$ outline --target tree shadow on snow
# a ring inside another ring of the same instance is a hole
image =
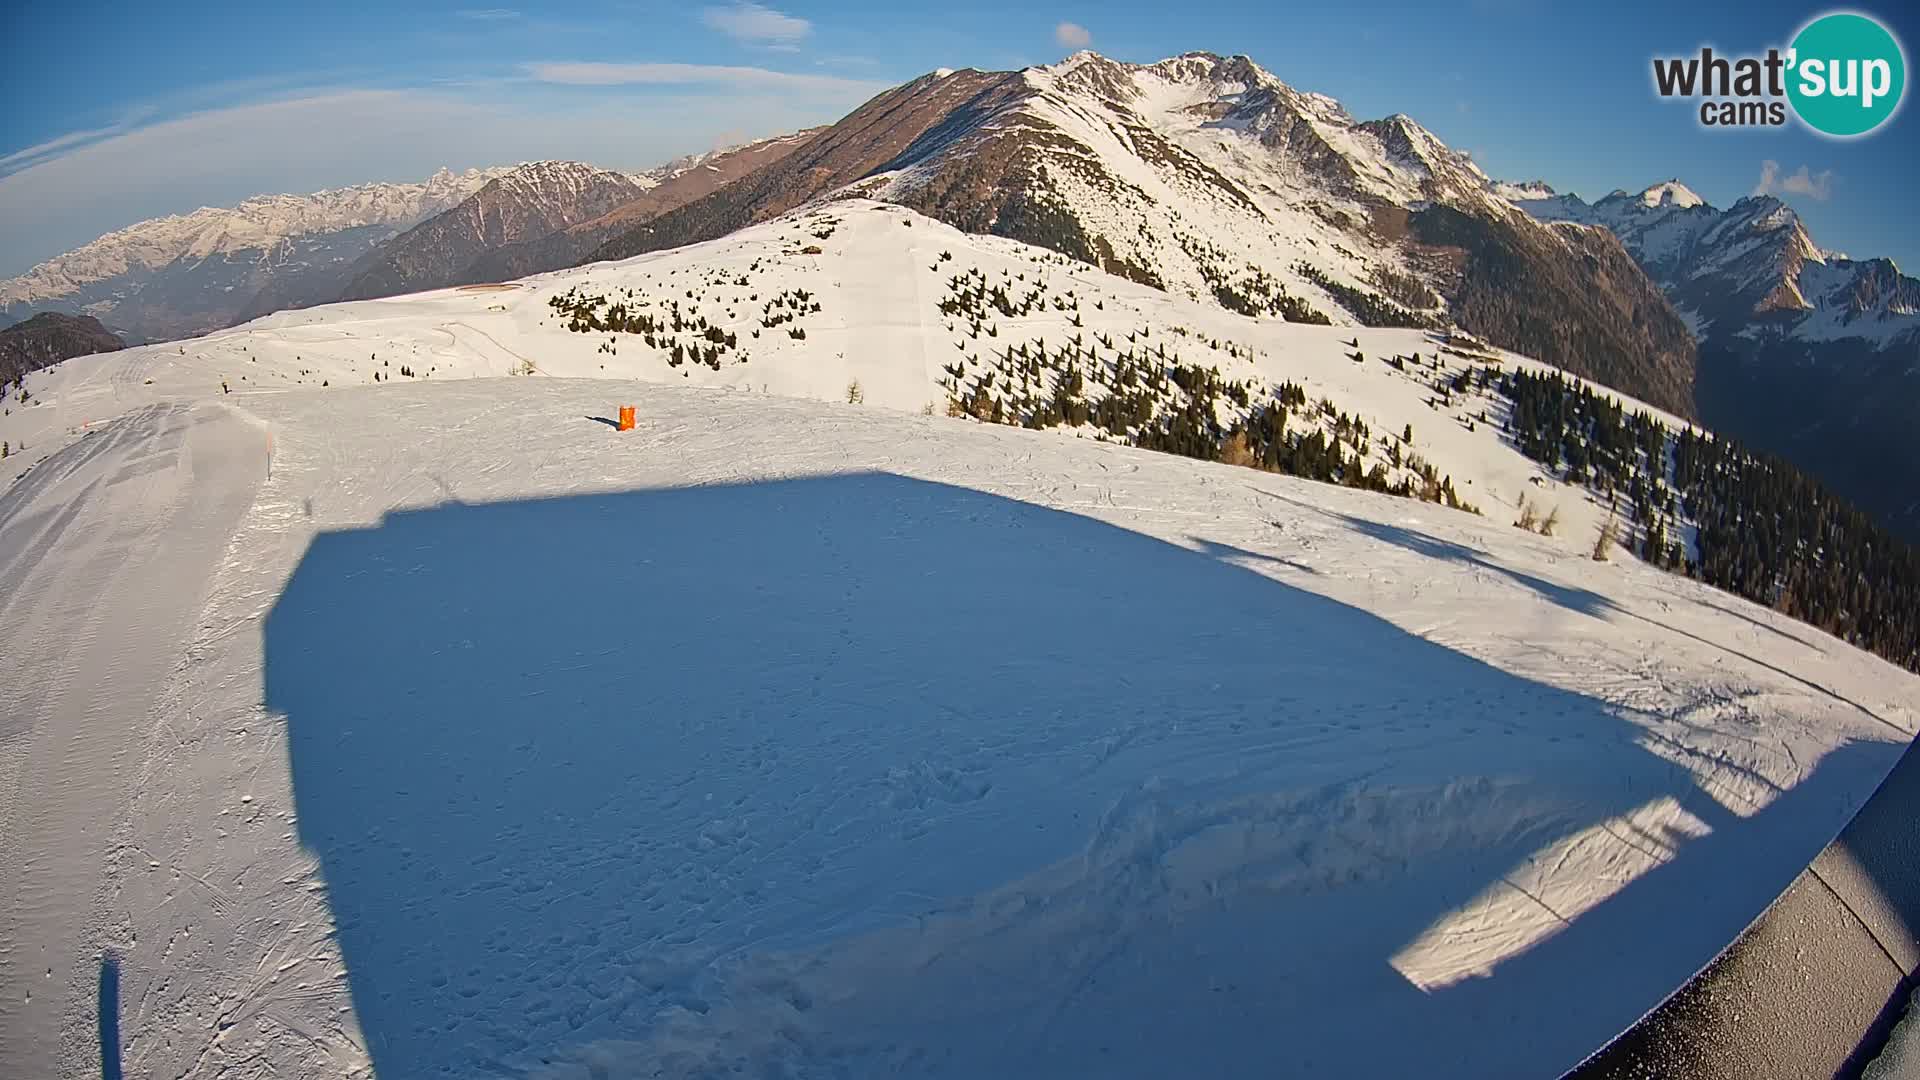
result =
[[[1255,487],[1259,494],[1338,521],[1354,531],[1379,541],[1397,546],[1435,560],[1464,563],[1503,577],[1534,592],[1546,600],[1569,611],[1598,618],[1621,610],[1611,599],[1590,590],[1560,584],[1514,569],[1494,560],[1484,551],[1413,530],[1324,509]]]
[[[1821,684],[1762,659],[1722,641],[1713,640],[1652,617],[1620,607],[1609,598],[1587,589],[1568,586],[1522,572],[1494,560],[1484,551],[1440,539],[1413,530],[1330,511],[1256,488],[1261,494],[1336,519],[1357,532],[1436,560],[1460,562],[1506,578],[1567,610],[1597,618],[1633,619],[1707,646],[1754,667],[1761,668],[1850,707],[1889,729],[1890,733],[1905,737],[1904,730],[1872,709]],[[1722,604],[1701,599],[1700,604],[1743,621],[1819,652],[1811,643]]]
[[[1217,558],[1066,513],[897,475],[860,475],[424,509],[316,538],[266,621],[266,704],[286,716],[300,836],[321,862],[361,1028],[379,1076],[568,1075],[1170,1075],[1447,1071],[1551,1073],[1574,1063],[1684,979],[1795,874],[1898,751],[1866,743],[1831,754],[1807,780],[1748,818],[1721,809],[1628,718],[1595,701],[1510,675],[1346,606]],[[1549,844],[1665,797],[1681,801],[1714,830],[1706,839],[1658,836],[1673,859],[1484,978],[1423,992],[1391,964],[1396,954]]]

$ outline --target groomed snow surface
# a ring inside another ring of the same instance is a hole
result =
[[[76,360],[31,381],[41,402],[0,421],[38,463],[0,494],[0,837],[0,1075],[87,1076],[101,1068],[100,1030],[129,1077],[1556,1075],[1641,1015],[1735,935],[1853,815],[1920,727],[1920,680],[1801,624],[1627,558],[1592,562],[1589,531],[1539,538],[1506,524],[1526,470],[1488,429],[1450,428],[1388,367],[1346,361],[1332,331],[1235,322],[1263,370],[1344,391],[1380,426],[1421,416],[1423,451],[1464,479],[1487,517],[1077,438],[914,413],[952,345],[904,314],[937,300],[869,251],[811,264],[827,300],[806,346],[697,379],[621,356],[623,378],[451,378],[533,358],[546,367],[606,362],[537,318],[558,277],[505,293],[448,293],[287,315],[198,342]],[[347,360],[431,340],[440,375],[346,386]],[[218,393],[243,347],[289,377]],[[886,237],[945,246],[951,237],[888,217]],[[887,401],[831,401],[852,374]],[[1114,284],[1101,311],[1159,302]],[[588,272],[638,274],[686,264],[644,259]],[[639,406],[637,431],[612,430],[620,404]],[[1017,257],[981,241],[968,258]]]

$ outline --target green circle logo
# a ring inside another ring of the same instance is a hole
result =
[[[1787,94],[1796,114],[1812,129],[1830,136],[1851,137],[1871,132],[1892,117],[1902,100],[1905,80],[1905,60],[1900,44],[1886,28],[1870,17],[1853,13],[1833,13],[1812,20],[1792,41]]]

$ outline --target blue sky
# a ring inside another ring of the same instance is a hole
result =
[[[1247,54],[1292,85],[1337,96],[1359,118],[1406,112],[1500,177],[1543,180],[1588,198],[1677,176],[1718,206],[1765,187],[1800,209],[1821,245],[1858,256],[1887,255],[1920,272],[1920,231],[1914,212],[1917,116],[1910,107],[1871,137],[1841,143],[1793,127],[1733,133],[1702,131],[1688,106],[1654,98],[1648,61],[1709,45],[1733,53],[1785,44],[1797,27],[1828,7],[1785,4],[1616,4],[1575,10],[1543,0],[1381,5],[1349,0],[1304,11],[1260,4],[967,3],[924,6],[891,2],[658,4],[581,1],[551,8],[503,0],[439,3],[129,5],[68,2],[9,6],[0,17],[0,89],[0,274],[10,274],[132,221],[272,191],[305,191],[372,180],[416,180],[442,165],[460,168],[558,156],[635,169],[684,153],[833,120],[883,88],[938,67],[1008,68],[1055,61],[1083,43],[1122,60],[1147,61],[1193,49]],[[1920,16],[1907,6],[1864,5],[1908,44],[1920,42]]]

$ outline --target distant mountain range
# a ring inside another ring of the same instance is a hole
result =
[[[0,310],[16,316],[37,308],[91,313],[137,340],[193,334],[283,308],[511,278],[708,240],[814,200],[864,196],[906,205],[967,231],[1020,238],[1156,287],[1256,318],[1371,326],[1458,327],[1795,459],[1913,535],[1920,535],[1920,459],[1904,432],[1920,393],[1920,285],[1885,260],[1853,260],[1819,249],[1789,206],[1760,196],[1719,211],[1677,181],[1588,203],[1542,185],[1498,182],[1407,115],[1357,121],[1330,97],[1293,89],[1245,57],[1192,53],[1141,66],[1082,52],[1059,64],[1009,72],[937,71],[883,93],[833,125],[629,173],[554,160],[299,197],[280,195],[129,227],[0,285]]]
[[[1542,220],[1602,226],[1612,232],[1665,291],[1701,339],[1739,337],[1758,342],[1791,338],[1805,342],[1857,341],[1877,349],[1920,341],[1920,281],[1905,276],[1887,259],[1856,260],[1819,248],[1791,207],[1768,195],[1746,197],[1724,211],[1712,206],[1675,179],[1634,194],[1619,190],[1592,204],[1537,184],[1505,189],[1518,204]]]
[[[45,309],[93,316],[137,342],[192,336],[281,308],[335,298],[345,270],[374,248],[420,220],[456,205],[506,170],[494,169],[454,173],[443,170],[423,182],[410,184],[374,183],[301,195],[264,195],[225,209],[208,208],[138,223],[108,234],[0,284],[0,316],[16,319]]]
[[[812,133],[804,132],[675,160],[646,173],[621,173],[578,162],[546,161],[456,173],[443,170],[419,184],[372,184],[302,195],[260,196],[228,209],[209,209],[136,223],[0,283],[0,317],[20,319],[40,310],[92,315],[137,343],[203,334],[275,311],[347,299],[364,299],[467,283],[508,279],[572,265],[613,235],[783,157]]]
[[[1506,194],[1543,221],[1599,227],[1617,237],[1686,318],[1701,347],[1694,388],[1702,419],[1712,428],[1795,461],[1908,536],[1920,536],[1920,455],[1910,429],[1920,410],[1920,281],[1905,275],[1888,259],[1855,259],[1819,248],[1793,209],[1768,195],[1743,198],[1721,211],[1675,180],[1635,193],[1617,191],[1591,204],[1536,183],[1510,187]]]

